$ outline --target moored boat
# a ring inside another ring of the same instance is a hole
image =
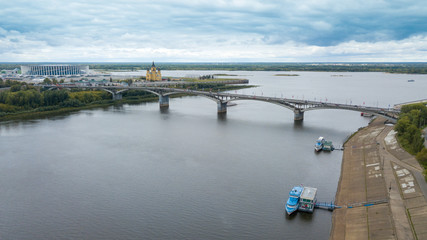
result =
[[[361,112],[361,116],[366,117],[373,117],[373,114],[371,113]]]
[[[304,188],[300,196],[300,203],[298,209],[300,211],[308,212],[312,213],[314,209],[315,205],[317,201],[317,188],[309,187],[304,187]]]
[[[324,142],[325,142],[324,138],[320,136],[316,142],[315,146],[314,150],[315,148],[315,152],[316,150],[317,152],[322,150]]]
[[[323,151],[333,151],[334,149],[334,145],[333,147],[332,141],[325,141],[322,148]]]
[[[298,210],[301,192],[303,191],[303,187],[299,186],[295,186],[289,193],[289,197],[286,203],[286,204],[285,208],[288,215],[290,215],[296,211],[297,210]]]

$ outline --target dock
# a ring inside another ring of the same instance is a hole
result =
[[[338,206],[336,205],[332,202],[318,202],[315,204],[315,208],[325,209],[331,211],[332,211],[336,208],[341,208],[341,206]]]
[[[325,209],[331,211],[332,211],[338,208],[349,208],[362,207],[373,206],[379,204],[388,203],[388,199],[380,199],[382,200],[367,201],[355,203],[351,203],[346,205],[341,206],[335,205],[333,201],[329,202],[316,202],[315,204],[315,208]]]

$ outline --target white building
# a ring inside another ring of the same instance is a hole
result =
[[[62,64],[60,65],[25,65],[21,66],[21,71],[22,75],[41,76],[64,76],[81,75],[85,75],[89,73],[89,66],[87,65],[72,65]]]

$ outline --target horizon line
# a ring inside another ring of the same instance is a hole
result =
[[[242,61],[217,61],[219,62],[211,61],[213,62],[201,61],[199,62],[195,61],[183,62],[155,61],[153,62],[169,64],[167,63],[180,64],[255,64],[253,63],[261,64],[259,63],[266,64],[418,64],[427,63],[427,62],[415,61],[409,62],[411,61],[396,62],[398,61],[385,62],[387,61],[381,62],[375,62],[353,61],[339,61],[335,62],[331,61],[315,61],[311,62],[307,61],[295,62],[279,62],[257,61],[252,61],[248,62]],[[86,63],[90,64],[103,63],[119,64],[134,63],[151,63],[154,61],[125,61],[127,62],[121,61],[14,61],[12,62],[0,62],[0,64],[16,64],[20,63],[24,64],[43,63]]]

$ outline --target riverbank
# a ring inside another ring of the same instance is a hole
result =
[[[44,111],[32,111],[32,110],[15,113],[10,114],[6,115],[0,117],[0,122],[12,120],[16,120],[33,119],[59,115],[65,114],[82,110],[101,108],[126,104],[137,104],[145,102],[153,102],[158,101],[158,97],[149,97],[151,98],[131,99],[121,100],[117,101],[109,100],[103,101],[100,103],[91,104],[83,106],[77,107],[72,107],[60,108],[52,110]]]
[[[427,186],[422,175],[422,169],[414,157],[402,150],[394,139],[393,126],[384,125],[384,119],[378,117],[366,127],[360,130],[346,142],[343,157],[340,180],[337,191],[335,204],[344,207],[334,211],[332,220],[333,224],[329,239],[427,239],[427,203],[426,198]]]

